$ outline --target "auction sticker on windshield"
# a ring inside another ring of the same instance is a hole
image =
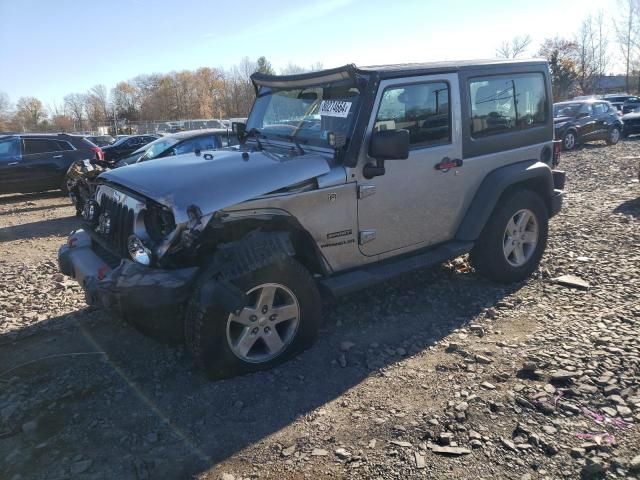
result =
[[[331,100],[323,100],[320,105],[319,115],[323,116],[334,117],[346,118],[351,108],[352,102]]]

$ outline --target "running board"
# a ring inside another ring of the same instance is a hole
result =
[[[391,279],[399,275],[435,265],[469,252],[473,246],[474,242],[465,242],[455,241],[447,243],[435,248],[412,255],[386,261],[330,277],[320,281],[320,285],[326,288],[333,296],[338,297]]]

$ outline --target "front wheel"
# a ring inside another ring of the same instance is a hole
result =
[[[564,150],[568,151],[572,150],[576,147],[577,143],[577,136],[575,132],[576,131],[570,130],[564,134],[562,141],[562,145]]]
[[[518,190],[500,198],[499,203],[484,228],[471,253],[471,262],[478,273],[492,280],[503,283],[507,283],[524,280],[537,268],[547,243],[548,229],[548,214],[546,206],[538,194],[529,190]]]
[[[202,304],[201,286],[196,288],[189,305],[185,321],[185,339],[187,347],[198,364],[203,367],[212,378],[225,378],[270,368],[279,364],[294,356],[312,343],[317,334],[321,319],[321,300],[316,284],[307,270],[293,259],[287,258],[232,281],[247,294],[248,305],[240,311],[228,312],[218,305]]]
[[[609,145],[613,145],[617,144],[620,139],[621,135],[621,131],[619,127],[615,126],[610,129],[609,134],[605,142]]]

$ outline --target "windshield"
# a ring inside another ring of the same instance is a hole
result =
[[[168,137],[163,137],[152,142],[137,150],[136,152],[143,153],[146,149],[146,152],[142,158],[141,156],[141,160],[146,160],[153,159],[166,150],[180,141],[176,138]]]
[[[578,113],[582,104],[578,103],[571,104],[562,104],[554,105],[554,117],[575,117]]]
[[[360,90],[350,81],[342,81],[313,87],[282,89],[261,88],[247,122],[247,131],[258,130],[260,134],[268,138],[282,139],[299,142],[299,144],[326,147],[330,147],[328,142],[329,132],[345,134],[347,141],[351,135],[360,100]]]

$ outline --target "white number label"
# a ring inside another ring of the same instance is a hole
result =
[[[327,100],[323,100],[320,105],[320,109],[319,114],[322,116],[335,117],[346,118],[351,108],[352,102],[343,101]]]

